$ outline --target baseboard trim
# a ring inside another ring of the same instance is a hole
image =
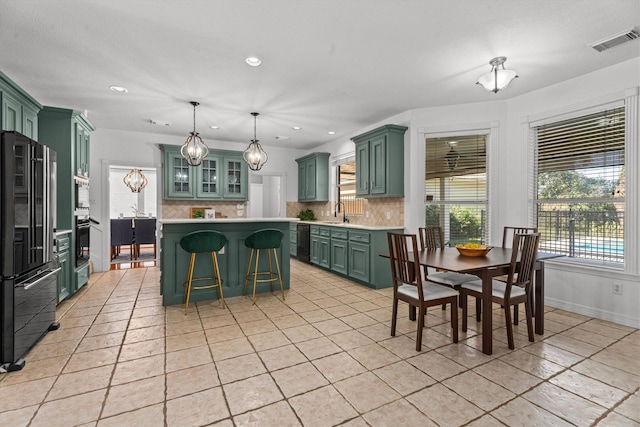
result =
[[[547,306],[575,313],[626,326],[640,329],[640,317],[633,317],[595,308],[546,297],[545,300],[545,306]]]

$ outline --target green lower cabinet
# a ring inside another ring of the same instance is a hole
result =
[[[58,303],[69,297],[71,284],[71,268],[69,246],[69,239],[68,235],[63,237],[57,237],[57,243],[58,249],[57,258],[58,266],[60,270],[58,273],[57,287]]]
[[[331,239],[330,245],[331,245],[330,263],[330,267],[332,271],[338,272],[346,275],[348,271],[347,266],[348,241],[342,240]]]
[[[78,291],[81,288],[88,283],[90,273],[89,272],[89,262],[80,267],[75,270],[75,286],[74,293]]]
[[[367,282],[370,280],[370,265],[371,251],[369,245],[360,243],[349,242],[348,255],[348,276],[352,278]]]
[[[330,227],[311,225],[311,247],[310,262],[313,264],[373,288],[378,289],[392,286],[390,270],[390,265],[387,259],[380,257],[380,254],[388,253],[387,231],[403,232],[403,229],[377,229],[373,230],[347,227]]]
[[[297,257],[297,223],[291,223],[289,228],[290,236],[290,256]]]

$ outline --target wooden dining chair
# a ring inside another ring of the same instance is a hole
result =
[[[530,296],[532,290],[534,266],[536,261],[540,235],[536,233],[518,234],[514,236],[511,259],[506,282],[492,280],[492,301],[502,305],[504,311],[509,349],[514,349],[513,326],[511,322],[510,306],[524,302],[529,342],[534,342],[532,315],[532,308]],[[482,280],[474,280],[463,284],[460,288],[460,296],[462,303],[462,332],[467,331],[467,308],[467,296],[473,296],[477,299],[482,297]],[[481,320],[476,314],[476,322]],[[490,310],[491,306],[484,308]]]
[[[537,233],[538,229],[535,227],[520,227],[506,226],[503,228],[503,232],[502,247],[505,248],[510,247],[514,247],[514,243],[513,241],[517,233],[518,234]],[[513,321],[514,325],[517,325],[519,320],[519,306],[516,304],[513,309]],[[501,281],[506,282],[508,276],[505,275],[494,278]],[[508,246],[509,243],[512,246]]]
[[[405,234],[387,233],[393,286],[393,302],[392,313],[391,336],[396,336],[396,325],[399,300],[406,302],[413,310],[418,309],[417,321],[416,350],[421,352],[422,346],[422,335],[426,311],[428,307],[444,304],[451,304],[451,316],[452,338],[454,343],[458,343],[458,310],[457,306],[458,292],[449,287],[427,282],[423,282],[419,264],[411,259],[411,253],[418,254],[417,236],[413,234]]]
[[[431,282],[455,288],[459,287],[463,283],[477,279],[477,276],[469,274],[445,271],[437,271],[439,272],[429,274],[425,265],[424,267],[424,277]],[[438,226],[434,227],[420,227],[419,230],[420,245],[421,249],[445,249],[443,229]]]

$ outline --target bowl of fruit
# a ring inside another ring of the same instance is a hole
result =
[[[472,257],[484,256],[491,250],[491,246],[482,245],[475,243],[468,243],[464,244],[460,244],[456,245],[456,248],[462,256],[474,256]]]

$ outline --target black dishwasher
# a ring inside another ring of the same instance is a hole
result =
[[[310,224],[297,224],[297,258],[301,261],[308,263],[310,263]]]

